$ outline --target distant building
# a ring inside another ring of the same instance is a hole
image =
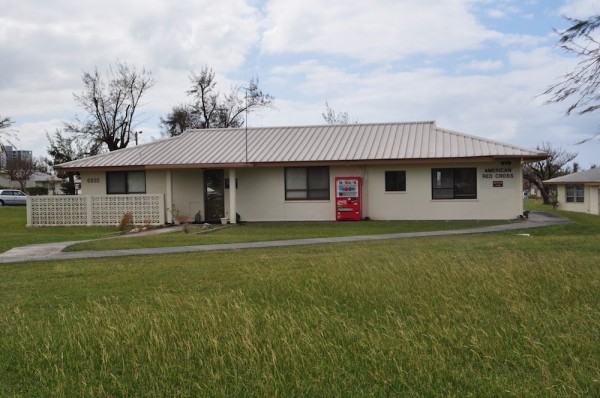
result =
[[[64,180],[52,175],[38,171],[35,171],[26,183],[26,188],[42,187],[48,189],[50,194],[60,194],[60,185]],[[0,172],[0,187],[6,187],[10,188],[19,189],[20,185],[16,181],[12,181],[7,173],[3,172]]]
[[[555,178],[543,182],[549,185],[555,185],[557,189],[558,208],[562,210],[586,213],[600,215],[600,168],[592,168],[592,169]]]
[[[21,159],[31,161],[33,161],[32,151],[28,150],[17,150],[12,147],[14,146],[6,145],[5,147],[5,151],[0,151],[0,169],[5,170],[9,160]]]

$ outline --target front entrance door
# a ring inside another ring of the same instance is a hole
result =
[[[225,183],[224,178],[224,169],[210,169],[204,171],[204,206],[205,222],[214,223],[220,222],[220,218],[224,216],[224,187]]]

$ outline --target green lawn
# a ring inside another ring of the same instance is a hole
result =
[[[26,207],[22,206],[2,206],[0,209],[0,253],[4,252],[12,248],[31,244],[55,242],[81,240],[98,238],[110,236],[117,231],[115,227],[44,227],[26,228]]]
[[[340,396],[529,396],[533,397],[600,396],[600,217],[570,214],[575,223],[525,231],[531,236],[520,236],[518,232],[219,252],[11,264],[0,265],[0,396],[30,397],[35,396]]]
[[[369,221],[353,222],[273,223],[258,223],[242,224],[220,229],[216,226],[214,231],[205,231],[202,227],[192,226],[188,233],[182,232],[145,236],[117,237],[77,244],[67,248],[67,251],[132,249],[150,247],[181,246],[263,241],[327,237],[336,236],[365,235],[442,230],[472,228],[502,224],[508,221],[491,221]]]

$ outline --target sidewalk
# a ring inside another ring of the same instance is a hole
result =
[[[8,263],[47,260],[59,260],[127,256],[210,251],[293,246],[317,244],[366,241],[420,237],[459,235],[485,233],[536,228],[569,222],[569,220],[549,213],[537,211],[531,211],[528,219],[508,224],[469,229],[388,234],[301,239],[223,244],[151,248],[105,251],[94,251],[62,252],[63,249],[80,241],[61,242],[31,245],[12,249],[0,255],[0,263]]]

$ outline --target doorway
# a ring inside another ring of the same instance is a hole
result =
[[[224,199],[224,188],[225,182],[223,169],[210,169],[208,170],[204,170],[204,207],[205,221],[211,223],[216,223],[220,222],[220,218],[224,217],[225,212]]]

